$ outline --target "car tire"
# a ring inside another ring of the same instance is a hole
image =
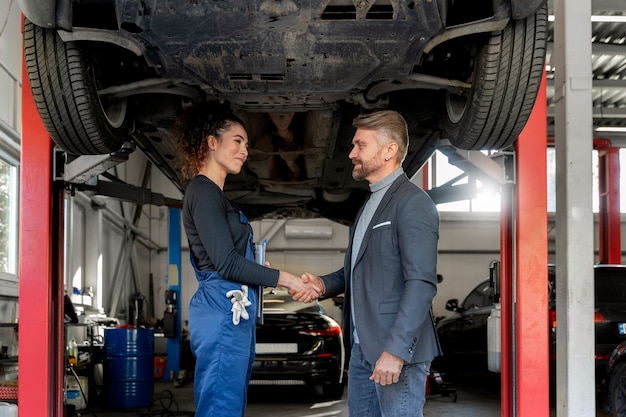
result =
[[[626,362],[622,362],[617,364],[610,379],[609,388],[609,398],[612,415],[615,417],[626,417]]]
[[[128,109],[127,99],[110,99],[99,96],[94,72],[97,68],[89,54],[75,42],[63,42],[55,30],[39,27],[24,19],[24,44],[25,64],[33,96],[42,121],[48,132],[56,144],[70,154],[79,155],[105,154],[117,151],[129,138],[132,122]]]
[[[442,122],[443,138],[449,139],[455,147],[468,150],[491,149],[503,149],[512,145],[524,126],[532,110],[543,75],[545,64],[547,25],[547,9],[544,5],[539,11],[525,19],[517,21],[513,20],[500,32],[491,34],[488,41],[478,48],[476,55],[476,63],[473,73],[482,75],[474,79],[468,96],[463,96],[450,93],[445,94]]]
[[[332,399],[339,399],[343,397],[345,386],[343,383],[333,383],[327,384],[322,386],[322,393],[325,398]]]

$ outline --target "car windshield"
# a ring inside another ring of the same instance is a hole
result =
[[[595,294],[595,304],[598,305],[615,303],[624,304],[626,297],[626,268],[604,267],[600,266],[595,268],[595,284],[594,288]],[[549,272],[550,294],[550,300],[556,299],[556,289],[552,284],[555,280],[555,271],[554,266],[550,266]]]
[[[494,299],[492,287],[489,285],[489,281],[487,280],[476,287],[466,298],[463,303],[463,309],[474,309],[486,306],[492,306],[494,303]]]
[[[309,313],[321,313],[322,311],[321,307],[317,302],[305,303],[293,300],[291,295],[285,289],[280,288],[268,289],[264,291],[263,306],[264,313],[300,313],[304,312]]]
[[[626,299],[626,269],[615,269],[600,268],[596,269],[595,292],[596,304],[617,303],[623,304]]]

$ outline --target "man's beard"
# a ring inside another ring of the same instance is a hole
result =
[[[383,166],[382,157],[376,155],[375,157],[367,161],[360,160],[361,167],[360,169],[354,168],[352,172],[352,176],[354,180],[359,181],[366,179],[370,175],[375,172]]]

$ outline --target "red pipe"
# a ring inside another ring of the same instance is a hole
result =
[[[513,302],[512,293],[513,277],[512,273],[513,261],[513,235],[512,231],[514,203],[514,184],[506,184],[501,187],[501,211],[500,234],[500,246],[501,256],[500,271],[501,335],[501,417],[513,417],[513,383],[512,354],[513,350],[512,327]]]

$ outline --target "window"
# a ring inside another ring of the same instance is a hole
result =
[[[549,147],[547,151],[547,189],[548,193],[547,200],[548,212],[556,212],[556,164],[555,151],[554,147]],[[598,213],[599,209],[599,186],[598,182],[599,178],[598,154],[596,150],[592,150],[592,209],[594,213]],[[626,212],[626,189],[621,185],[626,184],[625,178],[626,172],[626,168],[620,168],[620,210],[622,213]],[[620,149],[619,156],[619,163],[620,167],[626,167],[626,149]]]
[[[463,195],[467,192],[471,193],[473,198],[467,199],[460,199],[456,201],[441,203],[437,205],[438,211],[471,212],[499,212],[501,204],[500,201],[500,193],[498,189],[490,188],[480,181],[470,177],[457,167],[449,163],[447,157],[442,153],[437,150],[431,159],[433,168],[431,173],[434,187],[449,186],[459,186],[459,190],[464,187],[464,192],[459,192],[459,195]]]
[[[5,161],[0,160],[0,272],[16,274],[16,258],[15,254],[16,242],[16,218],[15,214],[17,210],[16,198],[17,194],[16,185],[16,168]]]
[[[431,158],[432,164],[432,182],[434,187],[452,185],[457,186],[466,184],[473,194],[473,198],[437,204],[438,211],[470,212],[500,212],[500,191],[485,187],[481,182],[470,177],[454,165],[449,164],[446,156],[438,151]],[[554,147],[548,147],[546,155],[547,161],[547,212],[556,212],[556,163]],[[592,156],[592,206],[594,214],[599,211],[598,167],[598,152],[594,150]],[[621,168],[620,173],[620,209],[622,213],[626,212],[626,189],[621,185],[626,183],[626,168]],[[620,149],[620,167],[626,167],[626,149]],[[458,195],[466,194],[464,191]]]
[[[0,158],[0,294],[7,295],[17,295],[17,250],[18,244],[17,240],[18,208],[18,177],[17,162],[12,163],[4,159]]]

